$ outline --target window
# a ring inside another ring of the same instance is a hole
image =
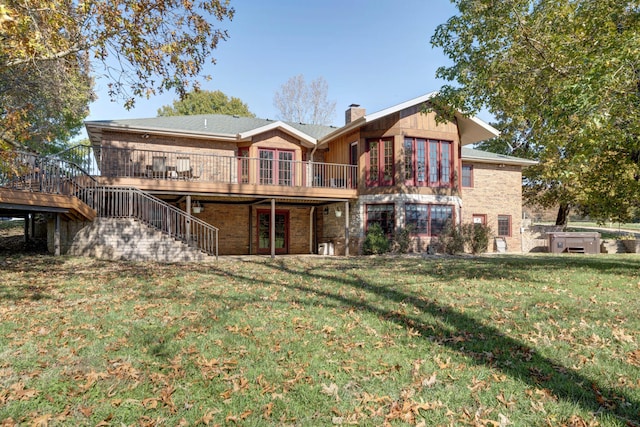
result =
[[[259,162],[260,170],[259,174],[260,180],[260,184],[268,184],[289,186],[293,185],[293,168],[292,166],[294,153],[290,151],[271,149],[259,149]]]
[[[392,235],[395,229],[395,223],[394,204],[380,204],[378,205],[366,205],[366,224],[368,229],[371,224],[378,223],[386,235]]]
[[[452,159],[451,151],[452,143],[448,141],[430,140],[419,138],[405,138],[404,143],[404,177],[406,185],[419,186],[423,186],[427,185],[437,187],[447,187],[451,185]]]
[[[427,169],[426,157],[427,143],[426,139],[414,138],[405,138],[404,144],[405,168],[405,181],[406,185],[421,186],[427,185],[427,177],[426,173]]]
[[[477,224],[486,225],[486,214],[473,214],[472,217],[472,222],[473,224]]]
[[[249,147],[242,147],[238,149],[239,161],[240,183],[249,183]]]
[[[411,226],[413,234],[436,236],[440,234],[448,221],[453,219],[453,206],[418,204],[405,204],[405,227]]]
[[[367,159],[368,164],[367,183],[368,186],[386,186],[393,185],[394,170],[393,139],[380,139],[378,140],[371,140],[367,141],[368,154]]]
[[[441,234],[444,229],[447,222],[453,219],[453,208],[450,206],[432,205],[430,211],[431,209],[430,226],[430,236],[437,236]]]
[[[462,165],[462,172],[461,170],[462,178],[462,187],[473,187],[473,166],[471,165]]]
[[[429,231],[428,227],[429,219],[429,205],[421,204],[405,204],[405,227],[411,227],[412,234],[417,234],[428,235]]]
[[[498,236],[508,237],[511,236],[511,216],[507,215],[498,215]]]

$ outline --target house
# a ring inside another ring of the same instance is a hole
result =
[[[338,255],[360,254],[367,227],[377,222],[389,236],[396,230],[411,226],[413,251],[426,251],[433,238],[439,234],[447,221],[486,223],[499,238],[494,250],[521,251],[521,170],[534,162],[513,157],[496,155],[472,149],[473,144],[499,135],[496,130],[479,119],[458,114],[453,122],[437,122],[435,112],[422,112],[433,94],[428,94],[371,114],[357,105],[351,105],[345,114],[345,123],[341,128],[225,115],[206,115],[141,119],[89,121],[85,125],[92,144],[81,167],[95,179],[93,186],[81,194],[101,217],[127,217],[138,211],[142,221],[190,244],[215,241],[215,253],[223,255],[248,254],[287,254],[334,253]],[[64,232],[62,246],[78,237],[84,223]],[[154,199],[154,208],[143,204]]]
[[[423,113],[422,108],[433,94],[428,94],[372,114],[356,105],[350,106],[345,115],[345,125],[340,128],[229,116],[215,115],[87,122],[86,127],[94,148],[100,153],[101,182],[106,185],[137,187],[178,207],[219,228],[220,254],[294,254],[315,253],[320,243],[340,254],[358,254],[368,225],[377,221],[390,236],[395,229],[412,225],[416,251],[423,251],[448,220],[480,222],[490,225],[496,234],[504,238],[509,251],[520,251],[521,185],[521,168],[533,163],[526,160],[480,152],[466,147],[497,135],[497,131],[480,120],[457,115],[455,122],[437,123],[434,113]],[[194,214],[193,205],[205,208]]]

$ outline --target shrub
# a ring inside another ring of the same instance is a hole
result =
[[[471,224],[457,225],[449,220],[437,240],[436,239],[438,250],[450,255],[464,253],[467,247],[472,254],[478,254],[487,251],[489,243],[492,233],[490,227],[483,224]]]
[[[490,227],[484,224],[477,224],[470,223],[462,225],[462,227],[466,242],[472,254],[479,254],[487,251],[492,232]]]
[[[374,254],[380,254],[388,252],[390,248],[390,243],[381,226],[376,223],[372,223],[368,228],[363,245],[363,253],[367,255]]]
[[[460,227],[451,221],[447,221],[441,233],[437,238],[437,245],[439,250],[450,255],[456,254],[464,252],[465,242],[465,238]]]
[[[391,245],[393,252],[398,253],[408,253],[412,243],[411,238],[411,234],[414,228],[410,225],[405,228],[401,228],[397,230],[392,241]]]

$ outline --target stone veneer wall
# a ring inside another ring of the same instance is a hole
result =
[[[461,201],[459,197],[451,196],[408,194],[386,194],[382,195],[370,195],[360,196],[358,200],[350,202],[349,234],[350,240],[349,250],[351,255],[361,254],[365,233],[366,204],[394,204],[396,228],[401,229],[405,226],[404,213],[404,204],[409,203],[438,204],[455,206],[455,215],[456,219],[460,217],[460,211]],[[336,255],[344,255],[344,230],[345,226],[344,211],[344,203],[336,203],[327,206],[328,210],[325,216],[323,208],[319,208],[321,230],[319,243],[330,242],[334,244]],[[415,237],[413,241],[413,252],[425,252],[432,238]],[[337,207],[343,212],[343,216],[339,218],[334,214]]]

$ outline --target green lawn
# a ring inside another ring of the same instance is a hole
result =
[[[637,255],[579,256],[502,256],[441,258],[395,257],[330,258],[256,258],[199,265],[164,265],[18,255],[0,259],[0,419],[3,425],[85,425],[94,426],[163,425],[322,426],[327,425],[638,426],[640,418],[640,259]]]

